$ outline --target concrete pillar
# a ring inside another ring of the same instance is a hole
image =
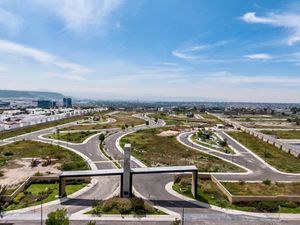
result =
[[[59,198],[61,198],[65,196],[66,194],[66,178],[62,177],[59,177]]]
[[[191,191],[194,198],[196,198],[197,194],[198,178],[198,171],[193,171],[192,174],[192,185],[191,189],[192,189]]]
[[[124,170],[123,175],[123,185],[121,184],[123,186],[122,188],[123,192],[122,196],[125,197],[131,197],[132,193],[132,183],[131,166],[131,144],[125,144],[124,150],[123,169]]]

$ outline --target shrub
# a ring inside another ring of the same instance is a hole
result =
[[[0,171],[0,177],[3,177],[4,176],[4,172],[2,171]]]
[[[116,206],[119,212],[122,214],[130,212],[132,208],[132,205],[130,200],[126,198],[118,198],[116,204]]]
[[[280,205],[281,206],[289,208],[294,208],[298,207],[299,204],[295,202],[291,201],[284,201],[286,202],[281,202],[279,203]]]
[[[155,208],[150,205],[151,204],[145,203],[144,202],[144,206],[145,212],[150,213],[154,213],[155,212]]]
[[[256,209],[262,212],[274,212],[278,210],[279,208],[279,207],[278,203],[270,201],[262,201],[255,203],[255,205],[254,205]]]
[[[115,199],[117,198],[113,197],[115,198],[111,198],[105,201],[104,202],[102,206],[103,213],[104,212],[108,212],[114,208],[115,206],[116,201]]]
[[[20,201],[25,197],[25,194],[22,192],[20,192],[13,200],[13,202],[17,204],[21,202]]]
[[[143,199],[134,197],[135,198],[132,198],[130,199],[132,207],[133,210],[135,211],[140,210],[144,210],[144,201]]]
[[[52,212],[48,214],[48,217],[46,221],[46,225],[69,225],[69,220],[66,215],[67,215],[67,213],[66,209],[58,209],[54,212]]]
[[[239,183],[240,185],[244,185],[245,183],[245,181],[244,180],[240,180]]]
[[[270,183],[272,182],[268,179],[267,179],[263,181],[263,184],[268,185],[272,184]]]
[[[3,152],[3,155],[7,157],[10,156],[14,155],[15,154],[9,151],[6,152]]]

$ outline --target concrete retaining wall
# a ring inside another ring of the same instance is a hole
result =
[[[0,199],[3,201],[10,202],[20,193],[26,189],[26,187],[33,183],[49,183],[57,181],[57,182],[59,181],[59,177],[57,176],[32,176],[34,177],[30,177],[24,182],[10,195],[4,195],[0,196]],[[83,177],[81,178],[75,178],[77,179],[71,178],[67,180],[71,181],[77,181],[89,183],[91,180],[91,178],[89,177]]]

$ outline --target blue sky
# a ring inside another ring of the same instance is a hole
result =
[[[300,96],[300,1],[272,0],[186,0],[22,0],[0,0],[0,89],[59,91],[70,96],[98,99],[143,100],[211,100],[277,102],[299,102]]]

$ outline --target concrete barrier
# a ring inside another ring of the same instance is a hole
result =
[[[30,184],[35,183],[49,183],[57,181],[57,182],[59,181],[59,177],[57,176],[32,176],[34,177],[30,177],[20,185],[18,187],[12,194],[8,195],[4,195],[0,196],[1,201],[10,202],[20,193],[26,189]],[[89,177],[81,177],[83,178],[69,179],[67,180],[70,181],[77,181],[89,183],[91,180],[91,178]]]

